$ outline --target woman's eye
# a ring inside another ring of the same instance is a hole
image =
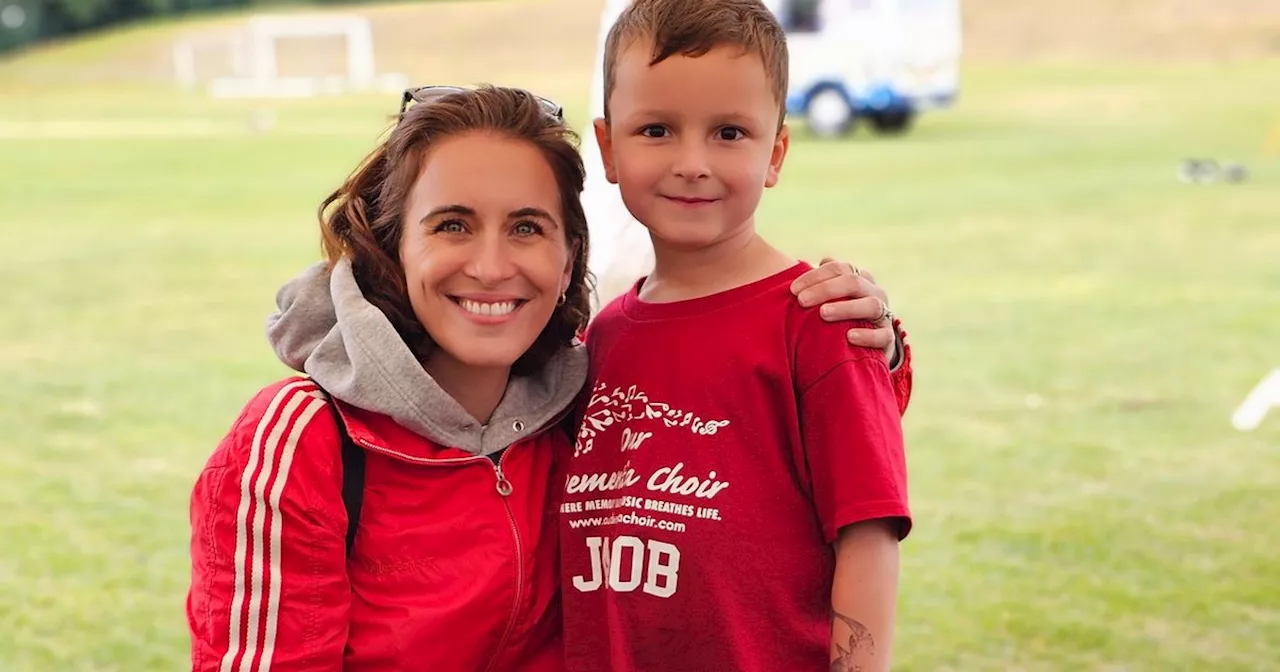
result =
[[[446,220],[437,225],[434,230],[437,233],[460,233],[465,231],[465,225],[459,220]]]
[[[647,126],[641,129],[641,134],[646,137],[651,138],[661,138],[666,137],[667,130],[661,126],[653,125],[655,126]]]
[[[741,139],[745,137],[745,133],[742,129],[734,127],[728,127],[720,129],[719,134],[720,140],[732,141]]]
[[[543,231],[543,227],[535,222],[529,221],[520,221],[514,227],[514,232],[519,236],[529,236],[540,235]]]

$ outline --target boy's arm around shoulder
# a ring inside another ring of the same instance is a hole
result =
[[[249,403],[198,476],[190,501],[192,575],[186,607],[192,650],[192,671],[200,672],[237,669],[246,657],[255,671],[340,670],[347,636],[350,592],[346,569],[345,512],[340,495],[341,463],[336,427],[324,398],[312,382],[297,377],[266,388]]]

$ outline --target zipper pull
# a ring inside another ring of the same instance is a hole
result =
[[[503,472],[500,464],[495,464],[495,466],[497,477],[496,489],[499,494],[504,497],[510,495],[513,489],[511,484],[506,478]]]

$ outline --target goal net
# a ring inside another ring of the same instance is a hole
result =
[[[399,74],[379,74],[375,69],[374,44],[370,22],[362,15],[318,15],[255,16],[238,28],[225,33],[193,36],[177,42],[173,50],[174,77],[181,86],[193,89],[205,84],[210,94],[219,98],[262,97],[302,97],[337,94],[353,91],[400,91],[407,85],[407,78]]]

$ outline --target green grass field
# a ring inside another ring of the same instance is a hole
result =
[[[1211,64],[968,64],[960,106],[929,117],[905,139],[795,143],[780,187],[766,196],[762,224],[783,247],[811,259],[830,254],[873,269],[908,326],[916,357],[916,393],[906,419],[916,528],[906,546],[895,670],[1280,670],[1280,408],[1251,434],[1233,431],[1228,416],[1252,386],[1280,362],[1280,139],[1268,155],[1268,134],[1280,132],[1280,60]],[[0,561],[0,670],[175,670],[186,664],[187,498],[196,472],[249,395],[286,372],[267,348],[262,328],[278,284],[319,256],[313,210],[373,143],[398,100],[367,97],[273,103],[277,124],[270,133],[251,134],[247,122],[259,105],[174,94],[155,83],[98,82],[94,65],[155,32],[134,31],[0,62],[0,226],[6,257],[0,275]],[[562,57],[587,56],[573,73],[545,71],[505,51],[512,64],[486,78],[528,84],[565,101],[581,127],[591,46]],[[1247,184],[1185,185],[1174,177],[1179,160],[1193,156],[1246,162],[1253,174]],[[474,78],[461,60],[431,65],[432,82]]]

